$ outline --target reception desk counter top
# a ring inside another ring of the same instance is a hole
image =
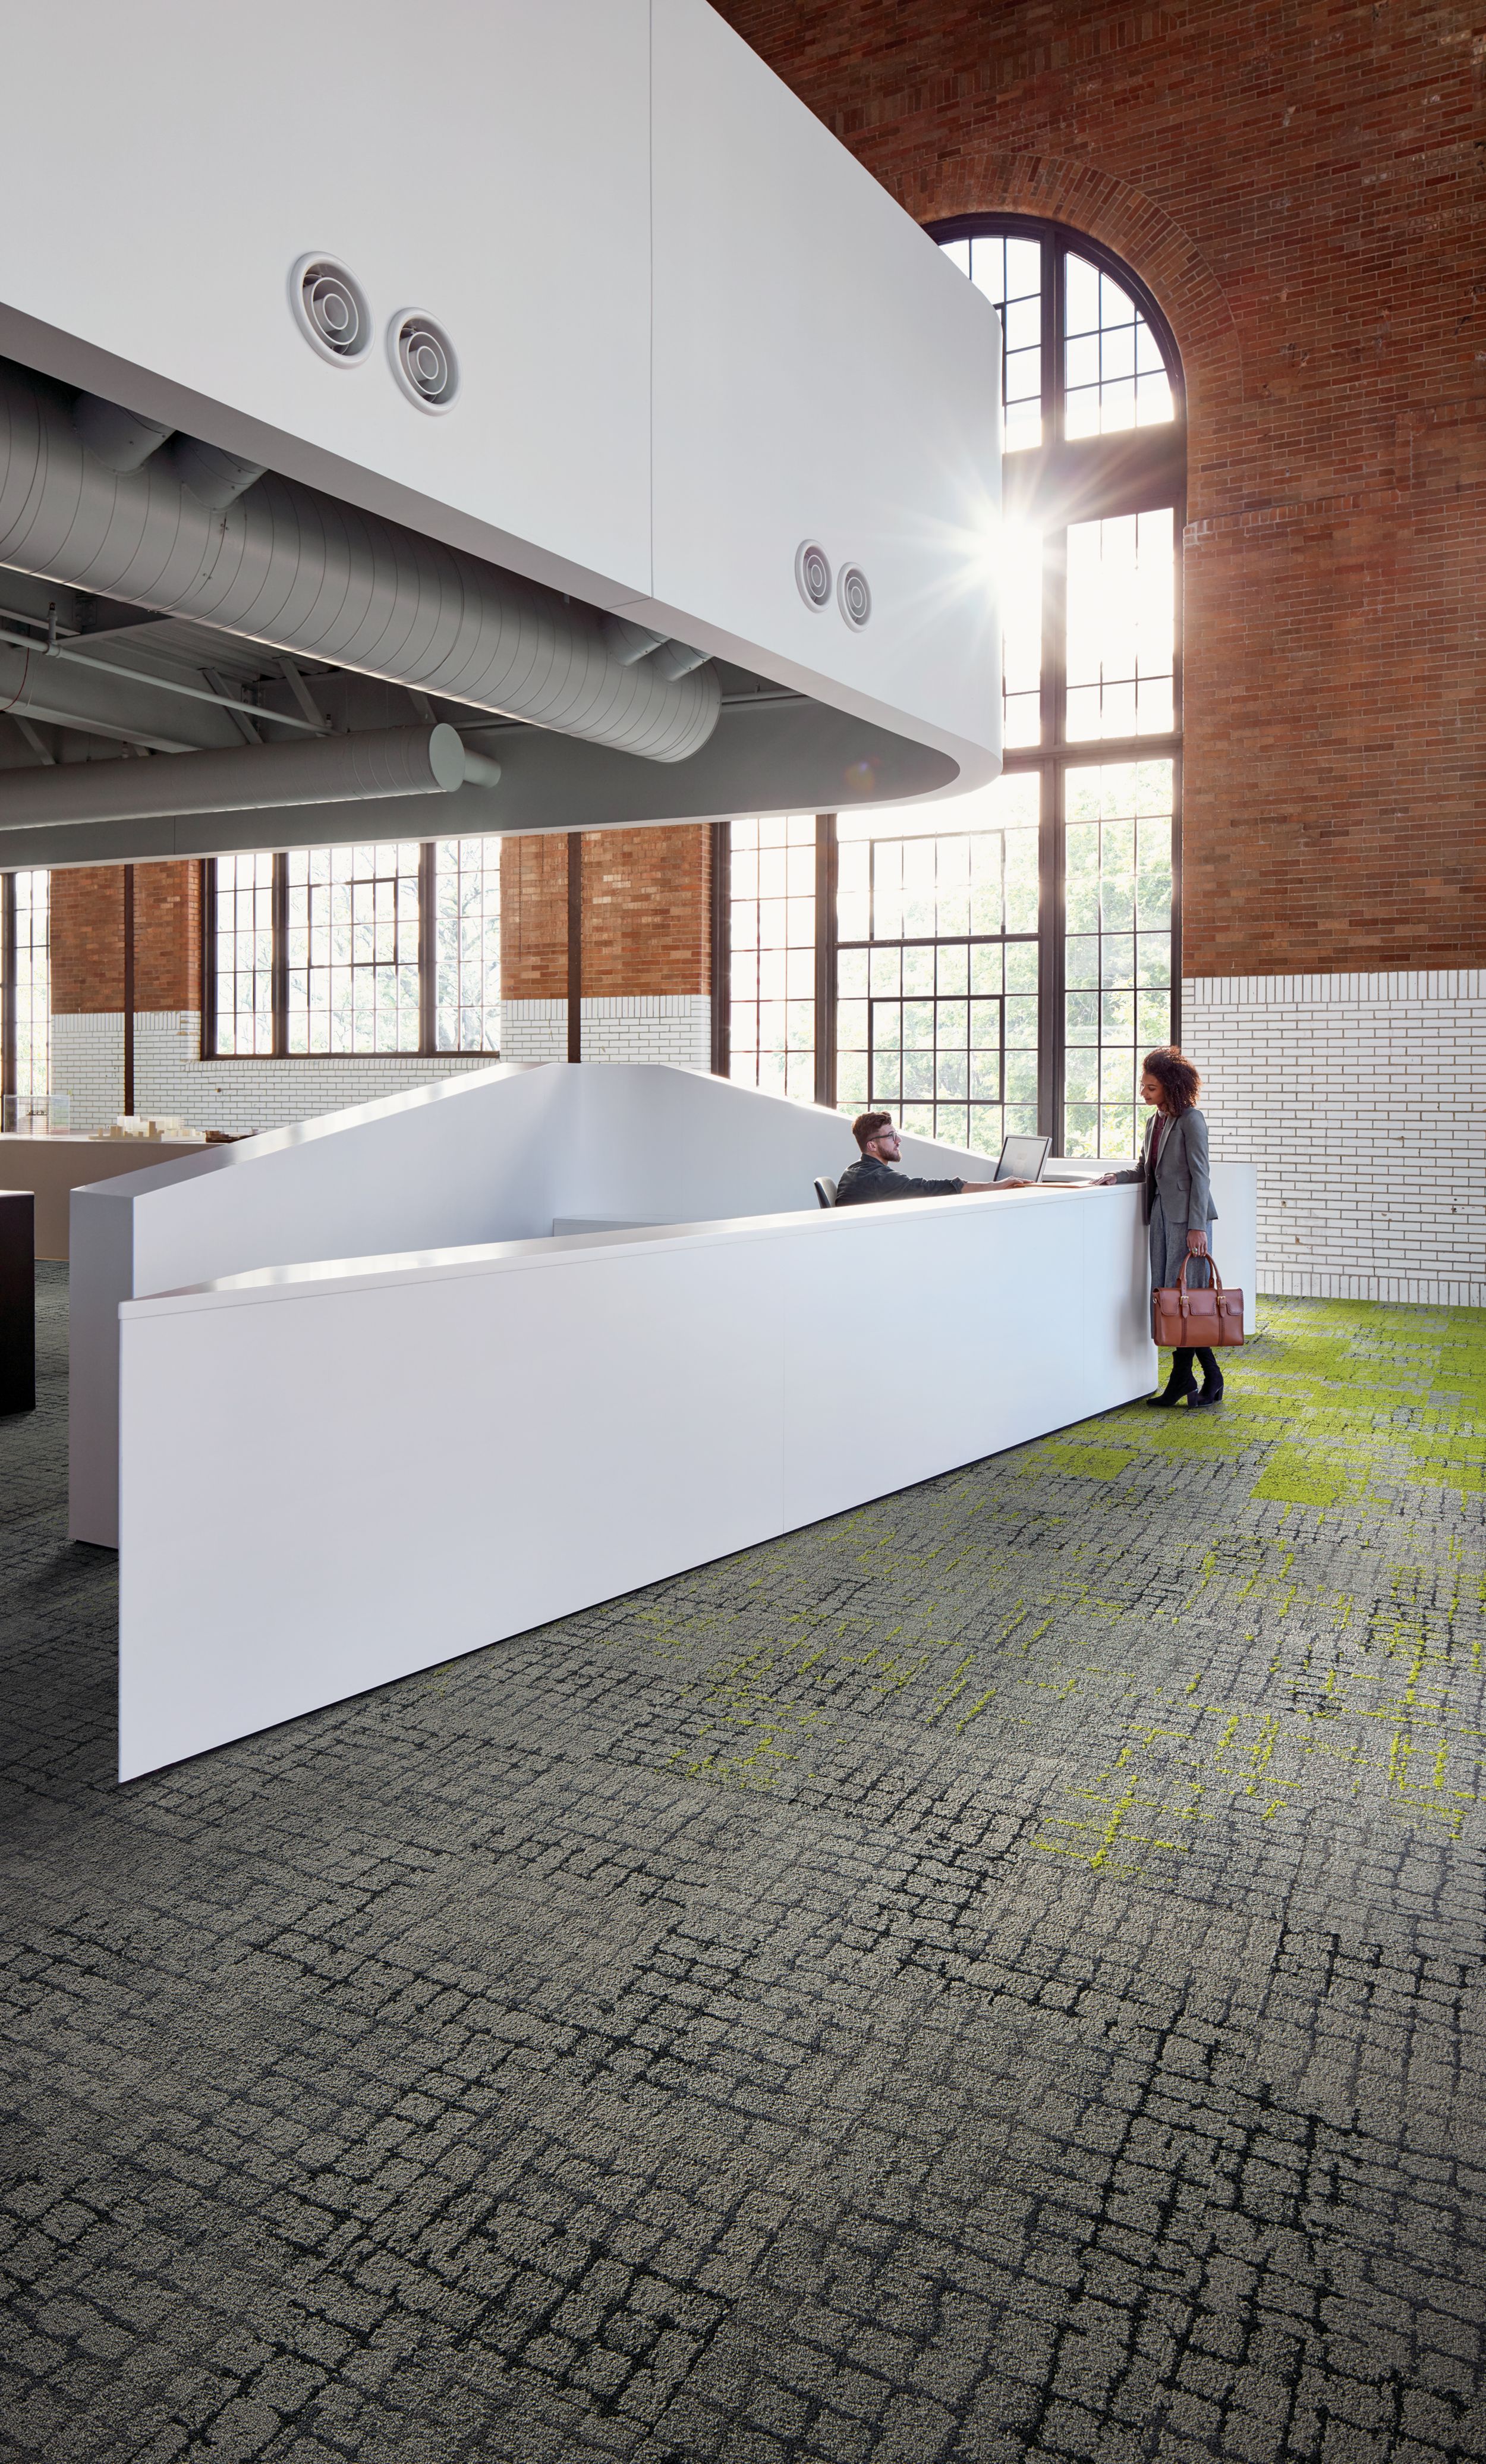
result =
[[[262,1268],[121,1307],[120,1776],[127,1778],[1130,1401],[1155,1385],[1138,1189],[1052,1189],[611,1231]],[[1237,1165],[1225,1174],[1234,1259],[1245,1245]]]
[[[134,1776],[1100,1413],[1151,1391],[1156,1378],[1139,1187],[1053,1186],[826,1211],[815,1204],[814,1176],[837,1177],[855,1150],[843,1116],[660,1064],[481,1070],[76,1192],[72,1231],[72,1536],[120,1548],[120,1776]],[[1255,1166],[1217,1161],[1214,1250],[1226,1281],[1254,1295]],[[906,1138],[909,1172],[985,1178],[986,1158]]]

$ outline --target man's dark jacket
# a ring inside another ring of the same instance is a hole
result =
[[[838,1185],[838,1206],[907,1199],[921,1199],[961,1193],[965,1184],[958,1178],[930,1179],[910,1177],[874,1157],[863,1155],[842,1174]]]

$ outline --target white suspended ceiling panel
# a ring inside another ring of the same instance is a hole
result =
[[[6,3],[0,10],[8,87],[38,106],[12,114],[6,157],[20,207],[0,229],[0,348],[49,372],[535,577],[601,600],[649,586],[649,0],[261,0],[251,19],[191,0],[82,0],[59,10]],[[309,348],[288,306],[292,269],[310,251],[340,258],[364,289],[375,331],[371,348],[357,364],[331,364]],[[394,384],[382,334],[395,310],[419,306],[445,323],[460,356],[462,400],[446,418],[421,416]],[[45,363],[23,347],[22,318],[55,334]]]
[[[932,729],[944,746],[999,746],[999,643],[988,574],[999,500],[999,324],[994,311],[966,314],[965,277],[854,159],[712,11],[688,0],[654,0],[654,593],[668,606],[708,605],[741,659],[767,642],[774,672],[815,693],[828,674],[843,707]],[[817,539],[836,574],[856,564],[871,583],[872,618],[858,635],[843,623],[837,600],[819,613],[780,582],[797,541]]]
[[[994,310],[702,0],[263,0],[251,24],[189,0],[79,0],[64,11],[0,0],[9,90],[56,106],[13,112],[6,144],[11,211],[0,225],[0,353],[733,662],[809,701],[725,714],[711,749],[671,776],[633,758],[531,731],[512,740],[507,806],[484,827],[698,817],[981,785],[999,766],[993,543],[999,491],[998,326]],[[362,287],[375,340],[357,365],[339,364],[311,349],[290,311],[291,271],[311,251],[341,260]],[[426,416],[396,383],[384,339],[395,313],[415,306],[442,322],[458,355],[459,393],[444,416]],[[799,596],[796,553],[806,539],[867,577],[871,617],[863,628]]]

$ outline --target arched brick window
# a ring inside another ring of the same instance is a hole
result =
[[[965,216],[930,233],[999,309],[1004,336],[1003,776],[993,788],[945,805],[737,823],[718,842],[728,986],[719,965],[720,1066],[754,1084],[856,1111],[869,1102],[891,1108],[908,1129],[994,1154],[1005,1132],[1040,1127],[1064,1154],[1125,1156],[1135,1151],[1140,1055],[1179,1030],[1180,605],[1178,550],[1185,507],[1185,417],[1179,356],[1157,306],[1127,268],[1072,230],[1021,217]]]
[[[1130,270],[1091,240],[1064,227],[1021,217],[975,215],[938,225],[930,234],[998,308],[1003,325],[1005,590],[1003,663],[1005,773],[996,794],[1037,802],[1039,828],[1038,1118],[1069,1155],[1134,1152],[1141,1052],[1179,1031],[1180,546],[1186,486],[1185,406],[1179,355],[1159,308]]]

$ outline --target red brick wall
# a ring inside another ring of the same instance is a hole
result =
[[[582,987],[586,997],[706,993],[710,987],[710,832],[695,825],[584,833]],[[507,839],[501,851],[502,990],[508,1000],[567,997],[567,842],[560,836]]]
[[[1453,0],[1210,0],[1164,8],[1060,0],[950,6],[911,0],[719,0],[724,14],[917,219],[1008,209],[1058,217],[1105,242],[1140,272],[1170,318],[1190,388],[1190,504],[1186,546],[1185,967],[1190,975],[1479,964],[1486,954],[1486,857],[1481,822],[1481,579],[1486,522],[1486,17]]]
[[[583,845],[583,990],[589,996],[706,994],[710,988],[710,832],[693,825],[586,833]]]
[[[123,946],[122,867],[59,869],[52,872],[50,890],[50,955],[52,1009],[59,1015],[120,1012],[123,1005]]]
[[[589,996],[707,993],[710,981],[710,833],[703,826],[589,832],[584,837],[584,990]],[[567,849],[564,836],[507,839],[502,848],[502,981],[509,999],[564,998],[567,990]],[[52,1007],[59,1014],[120,1011],[123,1002],[122,867],[61,869],[52,875]],[[135,867],[136,1009],[140,1013],[200,1008],[202,866],[194,863],[155,863]]]
[[[504,1000],[562,999],[567,990],[567,844],[564,836],[535,836],[505,839],[501,850],[501,989]]]
[[[196,862],[141,864],[135,868],[135,1001],[138,1013],[201,1009],[201,921],[202,866]]]
[[[53,1011],[60,1015],[119,1012],[123,1008],[123,867],[60,869],[51,875],[51,972]],[[135,1007],[137,1013],[200,1008],[201,866],[193,862],[142,864],[135,867]]]

